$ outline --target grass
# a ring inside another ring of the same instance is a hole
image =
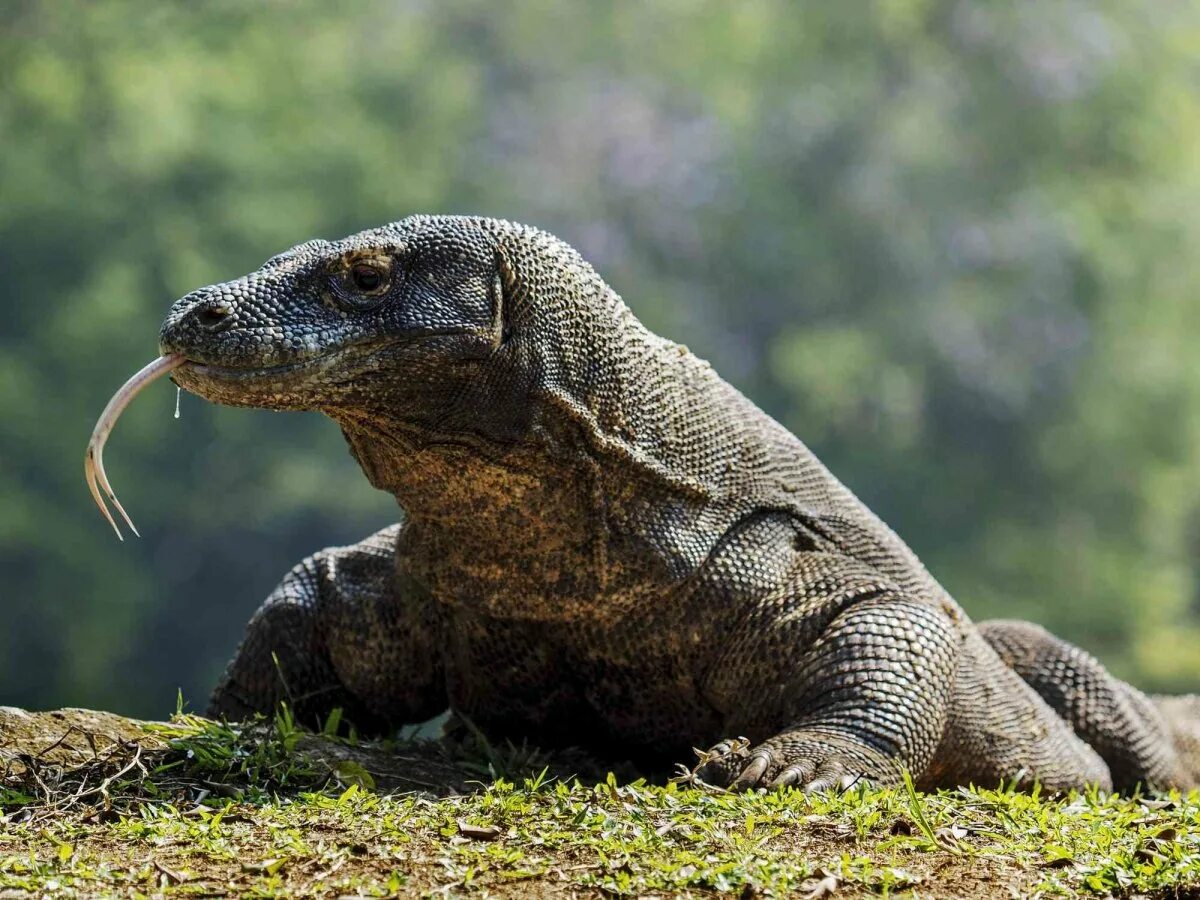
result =
[[[794,791],[740,794],[609,778],[580,781],[525,748],[401,743],[383,751],[414,761],[455,757],[461,773],[479,772],[471,791],[440,797],[424,792],[386,796],[371,792],[375,777],[362,763],[326,765],[300,750],[306,738],[283,713],[275,722],[243,729],[183,715],[156,730],[157,750],[99,754],[95,769],[33,768],[4,779],[0,797],[0,894],[152,896],[537,895],[627,896],[728,894],[741,897],[919,894],[923,896],[1088,895],[1200,896],[1200,870],[1200,795],[1120,798],[1090,792],[1060,797],[983,789],[921,794],[910,783],[891,789],[856,788],[844,793],[806,796]]]

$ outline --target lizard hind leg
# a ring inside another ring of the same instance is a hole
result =
[[[1181,787],[1200,787],[1200,695],[1151,695],[1149,699],[1161,714],[1172,739],[1185,779]]]
[[[1116,790],[1131,791],[1139,785],[1153,789],[1184,787],[1195,782],[1195,772],[1188,772],[1175,748],[1178,742],[1160,704],[1109,673],[1098,660],[1081,649],[1054,636],[1040,626],[1023,621],[998,620],[979,623],[979,631],[1008,667],[1023,679],[1107,764]],[[1185,734],[1189,723],[1200,738],[1200,718],[1175,717]],[[1183,702],[1188,698],[1169,698]]]

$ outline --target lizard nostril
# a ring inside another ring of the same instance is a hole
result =
[[[222,304],[204,305],[195,312],[196,320],[200,327],[208,331],[217,331],[227,327],[232,322],[231,315],[232,310],[227,306]]]

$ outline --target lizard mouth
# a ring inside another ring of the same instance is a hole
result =
[[[185,372],[203,379],[231,382],[246,381],[267,378],[272,378],[300,371],[337,354],[329,353],[290,362],[268,366],[247,367],[218,364],[187,359],[172,378],[177,378]]]
[[[334,375],[342,365],[348,350],[342,349],[273,365],[246,365],[188,359],[171,373],[171,380],[179,387],[205,400],[224,405],[259,408],[300,410],[315,408],[317,395],[328,392],[337,380]]]
[[[293,376],[305,376],[331,368],[349,358],[368,359],[385,346],[393,347],[404,342],[390,341],[364,341],[349,344],[280,363],[268,365],[259,365],[194,358],[183,352],[184,363],[172,373],[172,379],[186,389],[205,384],[223,385],[282,384],[294,381]]]
[[[171,373],[171,380],[179,387],[208,401],[226,405],[274,408],[301,408],[294,403],[280,404],[284,397],[292,397],[304,391],[303,386],[328,365],[335,355],[331,353],[269,366],[231,365],[185,358],[184,362]]]
[[[172,373],[172,379],[178,385],[207,399],[238,405],[236,393],[241,390],[256,394],[261,390],[295,388],[300,381],[312,375],[332,369],[349,356],[356,356],[373,348],[363,345],[349,345],[281,363],[269,365],[245,365],[185,357],[185,362]]]

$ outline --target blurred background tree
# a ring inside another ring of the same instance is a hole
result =
[[[912,545],[974,617],[1028,616],[1095,651],[1119,673],[1153,689],[1200,689],[1200,370],[1194,350],[1200,335],[1200,9],[1190,3],[885,0],[847,4],[762,0],[728,3],[577,4],[460,2],[249,3],[46,2],[7,3],[0,44],[0,704],[97,706],[155,716],[170,710],[177,686],[199,707],[257,603],[296,560],[321,546],[355,540],[397,516],[392,500],[367,486],[331,424],[316,417],[215,408],[184,395],[180,422],[167,385],[150,390],[123,419],[109,450],[109,471],[146,538],[119,545],[93,506],[80,473],[85,438],[110,392],[155,353],[156,328],[170,300],[194,287],[242,274],[281,249],[315,236],[334,237],[418,212],[473,212],[539,224],[577,246],[653,328],[688,344],[799,435]]]

